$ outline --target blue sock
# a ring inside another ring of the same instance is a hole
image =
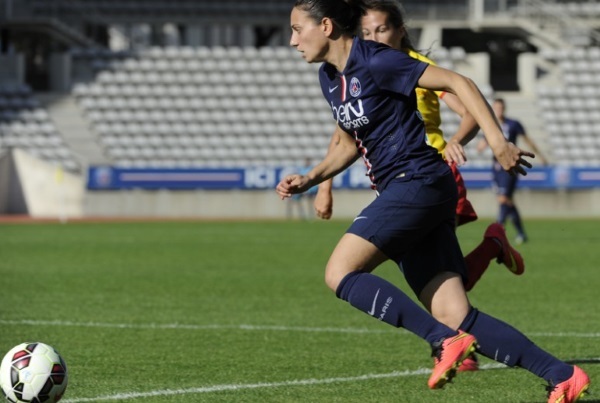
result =
[[[519,235],[523,236],[525,238],[526,236],[524,230],[524,229],[520,215],[516,206],[515,207],[514,205],[510,207],[509,214],[511,215],[513,223]]]
[[[573,372],[573,368],[540,348],[515,328],[476,309],[472,309],[459,328],[469,333],[476,337],[479,345],[478,351],[485,356],[512,367],[519,366],[524,368],[555,385],[569,378]]]
[[[353,272],[345,276],[340,283],[336,291],[336,295],[358,309],[395,327],[403,327],[424,339],[431,344],[445,338],[455,336],[457,332],[434,319],[431,315],[412,300],[397,287],[383,279],[369,273]]]
[[[503,225],[504,225],[509,214],[510,206],[506,204],[500,204],[499,214],[498,217],[497,222]]]

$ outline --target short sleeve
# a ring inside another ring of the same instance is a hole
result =
[[[369,68],[375,81],[379,88],[406,96],[410,95],[417,86],[418,81],[428,64],[413,58],[401,51],[389,48],[382,48],[369,59]]]
[[[515,125],[517,130],[517,135],[521,135],[525,136],[526,134],[525,130],[523,126],[519,121],[515,121]]]

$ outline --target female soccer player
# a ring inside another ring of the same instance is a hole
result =
[[[503,225],[509,216],[517,232],[516,242],[520,244],[527,241],[528,238],[525,232],[521,217],[514,200],[514,193],[517,187],[518,177],[512,177],[502,170],[494,160],[492,167],[493,175],[493,183],[499,206],[499,210],[497,222]],[[506,105],[504,99],[498,98],[492,103],[492,108],[502,128],[504,134],[508,141],[517,144],[519,138],[521,138],[526,142],[528,147],[541,157],[542,164],[546,164],[546,159],[542,156],[535,143],[526,133],[522,124],[517,120],[506,117],[505,113]],[[488,146],[484,139],[478,145],[478,151],[482,151]]]
[[[416,88],[417,100],[417,107],[424,121],[428,144],[434,147],[449,163],[458,188],[458,201],[456,209],[456,225],[459,226],[478,219],[475,211],[467,197],[466,187],[458,166],[465,163],[464,145],[474,138],[479,129],[476,122],[455,94]],[[361,18],[362,35],[363,39],[376,41],[402,51],[418,60],[435,65],[433,61],[416,51],[408,34],[405,26],[403,13],[399,3],[394,0],[365,0],[366,14]],[[509,243],[502,225],[493,222],[486,230],[482,242],[470,253],[465,258],[467,270],[467,281],[464,286],[467,291],[471,290],[489,266],[491,260],[495,259],[506,266],[514,274],[521,275],[524,271],[525,265],[522,257]],[[314,204],[317,216],[326,219],[331,218],[333,201],[332,190],[332,180],[328,180],[319,185]],[[449,142],[445,141],[441,127],[440,98],[461,117],[459,128]],[[474,355],[464,361],[459,370],[478,370],[478,364]],[[331,141],[334,145],[338,140],[340,133],[336,131]],[[412,263],[408,261],[404,261],[403,268]]]
[[[308,63],[323,62],[318,74],[323,93],[343,134],[328,155],[306,175],[288,175],[275,187],[279,197],[286,198],[304,191],[344,170],[361,155],[367,165],[370,178],[379,196],[359,214],[335,247],[326,268],[325,282],[339,297],[358,309],[396,327],[404,327],[429,342],[437,353],[433,372],[427,385],[432,388],[442,387],[453,375],[456,368],[478,342],[479,353],[511,366],[520,366],[547,380],[551,384],[550,401],[574,401],[589,387],[589,378],[580,368],[570,366],[542,350],[514,328],[472,307],[463,288],[464,262],[454,229],[457,194],[455,181],[449,167],[434,149],[427,145],[424,126],[417,109],[415,87],[444,91],[457,95],[482,129],[494,154],[505,170],[522,175],[531,164],[523,158],[533,155],[506,141],[487,103],[472,81],[456,73],[421,62],[387,46],[354,37],[365,9],[361,0],[297,0],[291,12],[291,43]],[[430,312],[451,326],[444,325],[423,310],[398,288],[370,272],[389,258],[398,263],[408,257],[422,265],[405,269],[404,274],[410,286]]]

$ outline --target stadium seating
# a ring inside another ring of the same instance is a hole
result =
[[[540,54],[544,59],[558,66],[560,81],[558,85],[538,85],[538,105],[552,145],[551,152],[555,163],[577,166],[600,166],[600,132],[596,129],[600,123],[600,95],[596,89],[600,81],[600,48],[592,47],[582,48],[547,50]]]
[[[598,18],[600,15],[600,3],[593,1],[558,1],[556,2],[549,2],[543,5],[546,11],[555,15],[567,15],[574,18],[580,18],[589,19]]]
[[[113,53],[76,50],[72,53],[75,72],[94,71],[91,76],[84,73],[77,77],[72,91],[104,150],[106,157],[117,165],[141,167],[154,166],[164,167],[273,165],[292,164],[303,165],[306,159],[319,160],[326,151],[334,122],[322,95],[317,76],[317,66],[305,63],[292,48],[285,47],[243,48],[237,47],[153,47],[137,53]],[[464,57],[464,49],[441,49],[432,55],[443,65],[452,67],[453,61]],[[458,126],[458,116],[444,108],[444,128],[451,134]],[[484,155],[485,165],[490,160]]]

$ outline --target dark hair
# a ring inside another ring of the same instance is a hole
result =
[[[341,33],[354,35],[359,32],[361,18],[365,13],[364,0],[296,0],[294,7],[296,7],[308,13],[317,23],[321,22],[323,18],[330,18],[336,27],[340,29]]]
[[[394,27],[398,29],[404,29],[405,33],[402,39],[401,44],[402,49],[416,50],[413,45],[405,25],[404,11],[402,6],[397,0],[364,0],[364,7],[368,10],[379,11],[387,14],[389,21],[392,25]]]

